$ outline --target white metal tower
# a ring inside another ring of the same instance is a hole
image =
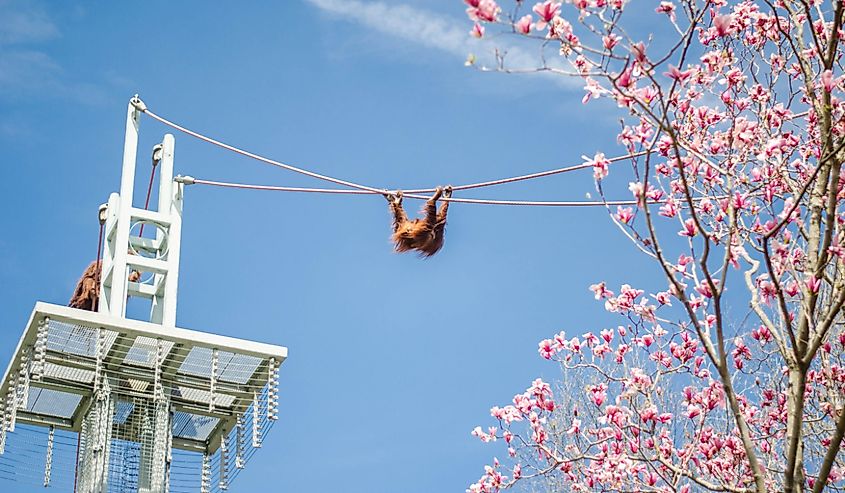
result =
[[[119,317],[125,317],[128,296],[138,296],[152,299],[151,322],[166,326],[175,326],[180,248],[183,184],[173,182],[174,146],[174,137],[167,133],[158,149],[159,175],[158,211],[137,208],[132,206],[135,182],[140,111],[143,103],[136,97],[131,100],[127,111],[126,132],[120,193],[114,193],[109,197],[105,230],[104,255],[101,283],[101,301],[99,305],[100,312]],[[131,270],[153,275],[151,283],[128,282],[128,276]],[[139,236],[137,230],[143,225],[154,228],[157,234],[153,240]]]
[[[0,385],[0,478],[57,487],[73,493],[119,493],[216,492],[225,490],[257,449],[278,415],[278,370],[287,355],[287,348],[175,327],[182,213],[183,185],[173,181],[174,139],[169,133],[154,150],[160,166],[157,211],[133,207],[140,114],[144,104],[135,96],[128,105],[121,189],[109,197],[105,220],[99,313],[37,302]],[[132,296],[151,300],[149,321],[126,319],[127,300]],[[155,236],[140,236],[142,224]],[[140,278],[131,282],[130,272],[139,272]]]

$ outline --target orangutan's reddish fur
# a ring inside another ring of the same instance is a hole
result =
[[[439,251],[443,246],[448,206],[448,201],[443,202],[438,213],[436,205],[437,200],[444,196],[448,198],[451,194],[451,188],[447,187],[445,194],[443,189],[438,187],[434,194],[426,203],[422,211],[425,217],[410,220],[407,216],[402,205],[402,191],[390,195],[388,198],[393,216],[393,233],[392,238],[397,252],[403,252],[415,250],[423,257],[430,257]]]
[[[98,307],[100,287],[100,261],[93,261],[84,271],[75,288],[74,293],[69,303],[70,307],[91,311],[98,311]],[[131,283],[140,281],[140,274],[137,270],[132,270],[128,279]]]
[[[99,284],[100,262],[95,260],[87,267],[79,280],[69,303],[70,307],[91,311],[98,311],[99,294],[100,288]]]

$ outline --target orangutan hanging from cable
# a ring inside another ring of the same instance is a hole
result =
[[[448,200],[443,202],[438,212],[437,207],[437,201],[442,197],[447,199],[451,197],[452,186],[438,187],[432,197],[425,204],[422,210],[425,217],[411,220],[407,217],[402,204],[403,195],[401,190],[394,193],[386,194],[390,209],[393,215],[393,231],[392,238],[396,252],[417,251],[421,257],[430,257],[439,251],[443,246],[448,207]]]

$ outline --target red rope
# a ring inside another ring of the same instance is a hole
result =
[[[273,160],[238,148],[224,143],[193,131],[167,120],[144,108],[142,111],[152,118],[163,124],[204,141],[218,146],[228,150],[265,163],[318,179],[331,182],[340,185],[361,190],[367,190],[374,193],[382,193],[382,190],[364,185],[324,175]]]
[[[250,158],[297,173],[351,188],[381,195],[385,190],[321,174],[288,164],[273,160],[222,142],[179,125],[156,114],[145,107],[141,111],[158,122],[203,141],[244,156]],[[464,190],[498,185],[544,177],[578,170],[590,167],[592,163],[581,163],[581,164],[523,175],[483,182],[453,186],[453,190]],[[606,159],[611,163],[614,163],[650,154],[650,149]],[[409,193],[432,193],[435,189],[412,189],[405,192]]]
[[[98,241],[97,256],[97,260],[98,264],[101,260],[102,252],[102,244],[104,228],[104,223],[101,223],[99,229]],[[99,273],[98,275],[98,282],[99,280]]]
[[[157,164],[154,160],[152,167],[146,198],[144,208],[147,211],[149,207],[150,198],[156,172]],[[143,236],[144,227],[144,223],[142,223],[139,233],[139,237]]]
[[[624,205],[638,205],[638,200],[585,201],[538,201],[516,200],[494,200],[450,197],[452,198],[441,198],[442,201],[461,203],[496,205],[525,206],[581,207]],[[327,189],[244,184],[214,181],[195,178],[189,183],[229,188],[274,191],[337,194],[371,194],[372,192],[361,190]],[[426,200],[430,197],[406,193],[403,197],[417,199]],[[650,201],[648,203],[661,203]]]
[[[284,169],[311,177],[373,194],[383,194],[386,190],[373,187],[325,175],[274,160],[225,143],[179,125],[156,114],[150,110],[139,100],[132,99],[137,109],[153,119],[167,126],[203,141],[247,157]],[[453,190],[464,190],[498,185],[539,178],[589,168],[593,163],[584,163],[533,173],[482,182],[452,186]],[[516,201],[491,201],[465,200],[465,202],[510,205],[559,205],[554,203]],[[649,149],[608,158],[608,162],[615,163],[647,155],[653,152],[650,145]],[[435,189],[410,189],[404,191],[411,194],[432,193]],[[802,112],[784,117],[789,120],[805,117],[809,112]],[[323,193],[343,193],[337,190]],[[456,202],[462,201],[457,199],[450,199]],[[300,191],[317,191],[315,190],[296,190]],[[599,205],[607,205],[603,201]]]
[[[102,264],[101,260],[102,256],[102,246],[103,240],[104,226],[105,222],[100,222],[98,238],[97,255],[96,260],[97,264],[96,275],[96,288],[97,298],[95,303],[93,306],[97,311],[99,308],[99,300],[101,292],[101,286],[100,286],[102,270]]]
[[[477,199],[471,198],[441,197],[440,201],[462,203],[512,206],[540,206],[563,207],[592,207],[629,206],[640,205],[640,200],[611,200],[589,201],[542,201]],[[188,181],[183,181],[181,183],[205,185],[218,187],[253,190],[313,193],[360,195],[372,194],[372,192],[360,190],[313,188],[247,184],[207,180],[190,177]],[[731,195],[716,195],[707,197],[693,197],[694,202],[707,199],[723,200]],[[404,194],[405,198],[428,200],[429,197],[416,194]],[[658,205],[666,203],[666,198],[659,200],[646,200],[647,205]],[[759,196],[759,193],[754,193],[750,196]]]

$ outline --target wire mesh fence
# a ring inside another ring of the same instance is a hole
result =
[[[233,348],[215,348],[187,341],[144,335],[134,331],[45,317],[32,323],[0,388],[0,479],[78,493],[215,493],[226,491],[262,444],[277,417],[279,355],[244,354]]]

